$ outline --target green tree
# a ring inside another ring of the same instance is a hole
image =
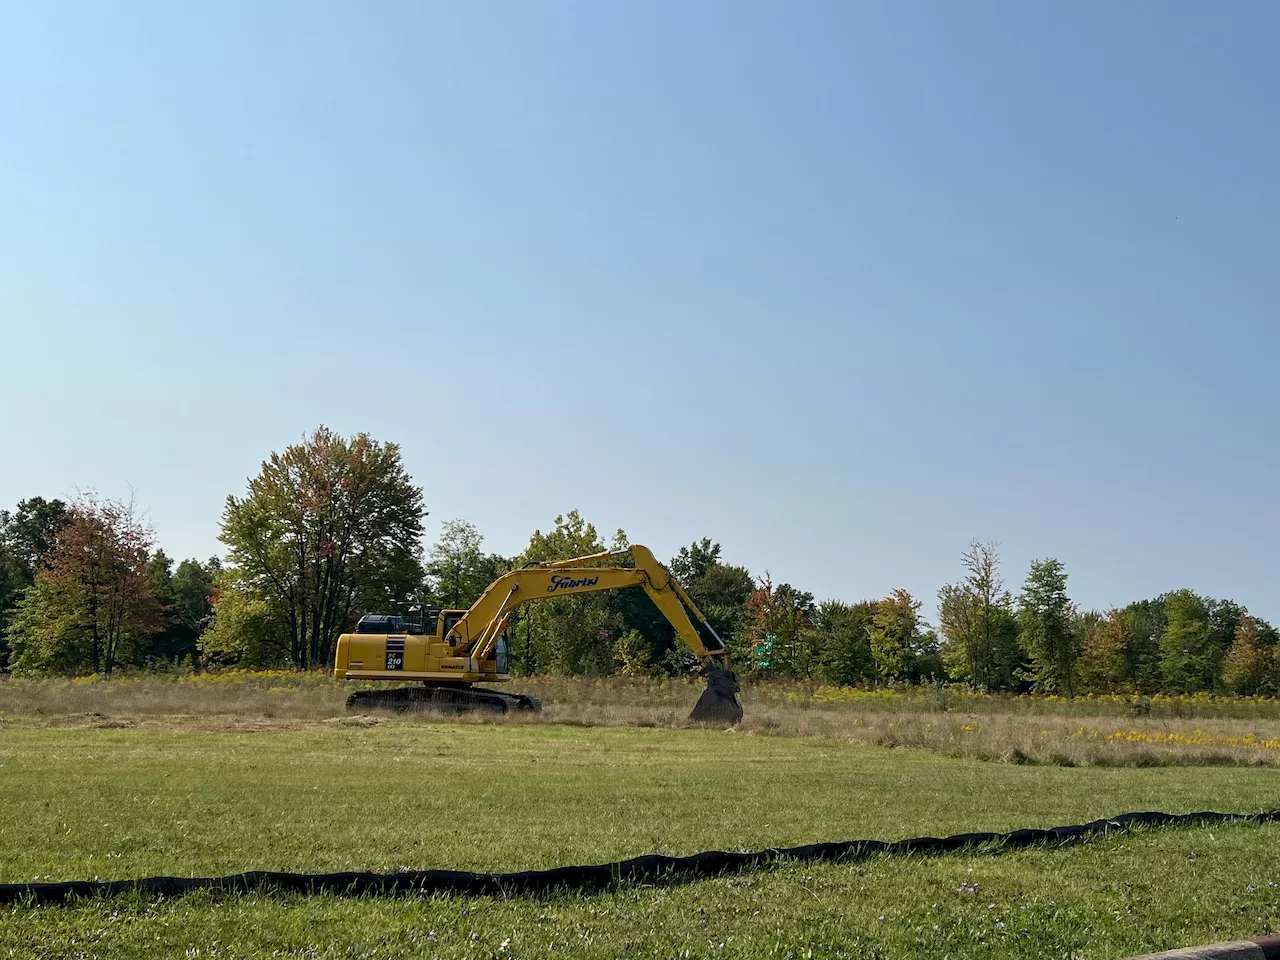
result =
[[[877,607],[877,601],[864,601],[852,604],[832,599],[819,604],[814,614],[814,626],[820,637],[821,648],[820,671],[824,680],[841,685],[852,685],[874,680],[876,676],[876,663],[872,653],[870,639]]]
[[[976,606],[972,597],[962,584],[945,584],[938,590],[938,620],[943,639],[942,657],[949,676],[952,680],[964,682],[973,689],[984,688],[979,646],[975,641],[977,633],[976,622]]]
[[[1011,596],[1005,588],[999,572],[998,545],[993,542],[981,543],[973,541],[961,558],[967,574],[961,583],[943,586],[939,592],[939,619],[944,642],[942,653],[950,676],[966,681],[972,688],[991,692],[1012,687],[1019,660]]]
[[[606,675],[615,671],[617,642],[626,632],[625,618],[609,605],[609,593],[592,593],[542,599],[521,607],[522,622],[514,627],[515,662],[525,673],[552,672],[570,675]],[[518,564],[570,559],[602,552],[606,548],[594,525],[585,520],[576,509],[555,518],[555,527],[546,533],[536,530]],[[627,543],[625,532],[617,530],[609,549],[622,549]],[[608,563],[617,564],[623,558],[615,558]]]
[[[158,630],[149,636],[140,639],[132,651],[131,663],[152,668],[158,666],[160,661],[170,661],[174,659],[167,655],[173,643],[175,625],[172,615],[172,606],[174,595],[172,584],[173,576],[173,563],[163,549],[157,549],[150,557],[147,564],[151,591],[162,609],[162,619]]]
[[[172,607],[174,617],[193,639],[198,639],[208,627],[213,615],[212,600],[216,582],[221,570],[221,563],[218,557],[212,557],[203,564],[194,559],[187,559],[180,563],[172,578]]]
[[[1081,638],[1082,650],[1079,667],[1081,688],[1091,693],[1126,692],[1134,689],[1132,673],[1128,657],[1130,642],[1127,624],[1129,619],[1123,609],[1112,609],[1096,623],[1085,621]]]
[[[748,663],[749,644],[743,639],[752,619],[746,603],[755,589],[755,582],[745,567],[725,563],[721,556],[721,546],[707,537],[680,550],[668,566],[728,647],[735,662]],[[648,606],[650,621],[653,625],[651,658],[672,673],[686,674],[697,666],[697,659],[678,639],[674,630],[647,600],[643,598]]]
[[[216,557],[203,564],[193,559],[184,560],[173,570],[171,561],[161,549],[153,555],[150,562],[154,593],[166,611],[166,621],[163,629],[148,639],[140,652],[139,663],[174,664],[184,663],[199,666],[199,641],[212,616],[211,598],[213,594],[215,578],[220,569],[220,562]]]
[[[1224,656],[1234,640],[1238,627],[1248,615],[1244,607],[1230,599],[1221,599],[1205,598],[1210,626],[1214,632],[1214,642],[1219,648]]]
[[[1032,683],[1036,692],[1075,695],[1075,678],[1079,649],[1078,636],[1072,627],[1073,605],[1066,592],[1067,575],[1061,561],[1050,559],[1033,561],[1019,598],[1019,615],[1022,641],[1029,656]]]
[[[1157,693],[1163,686],[1161,663],[1160,639],[1166,626],[1165,597],[1131,603],[1124,608],[1123,623],[1126,640],[1125,658],[1128,682],[1134,691],[1145,694]]]
[[[431,599],[438,605],[454,609],[467,609],[476,601],[491,582],[511,568],[509,563],[500,556],[486,553],[482,550],[483,538],[474,524],[458,519],[444,522],[438,541],[429,550],[426,571]]]
[[[1027,665],[1021,644],[1019,619],[1013,610],[1003,605],[993,607],[984,613],[974,597],[955,585],[948,585],[939,590],[939,616],[943,637],[939,658],[949,678],[989,692],[1016,690]],[[965,623],[980,642],[973,648],[955,631],[966,629]],[[981,681],[975,681],[973,671],[977,665]],[[981,658],[975,663],[975,649]]]
[[[652,662],[650,644],[639,631],[633,629],[627,631],[615,641],[614,654],[618,672],[624,676],[635,677],[649,677],[659,674],[659,668]]]
[[[81,617],[83,611],[80,605],[68,606],[60,593],[46,583],[35,583],[23,592],[9,619],[8,636],[11,649],[10,669],[17,675],[56,674],[92,673],[93,654],[89,633]]]
[[[68,505],[59,499],[46,500],[42,497],[33,497],[19,502],[14,512],[0,511],[0,540],[24,574],[28,584],[34,582],[35,573],[43,564],[46,557],[56,546],[58,534],[70,520]]]
[[[1075,671],[1077,687],[1081,687],[1086,653],[1096,634],[1101,630],[1106,618],[1099,610],[1084,610],[1073,607],[1070,622],[1070,626],[1074,636],[1074,645],[1077,655]]]
[[[30,585],[25,581],[18,562],[0,537],[0,673],[7,672],[9,665],[9,648],[7,638],[8,625],[16,607]]]
[[[705,537],[700,541],[694,541],[689,547],[682,547],[677,555],[670,562],[670,570],[687,589],[707,576],[713,568],[721,565],[721,545]]]
[[[1272,697],[1280,697],[1280,643],[1275,643],[1264,646],[1263,678],[1259,693]]]
[[[1160,640],[1162,674],[1165,691],[1174,693],[1187,693],[1213,689],[1219,677],[1224,654],[1210,618],[1210,608],[1206,600],[1187,588],[1165,595],[1164,602],[1166,624]]]
[[[1261,632],[1255,619],[1247,615],[1242,615],[1238,622],[1233,642],[1227,653],[1223,666],[1223,680],[1231,691],[1238,695],[1249,696],[1257,694],[1263,686],[1266,679],[1270,651],[1263,645]]]
[[[244,574],[236,567],[217,572],[210,600],[214,614],[198,641],[199,658],[204,665],[233,666],[249,669],[261,669],[287,666],[292,662],[289,626],[283,618],[281,606],[252,585],[244,583]]]
[[[992,688],[999,691],[1010,691],[1018,689],[1019,679],[1024,674],[1027,664],[1021,643],[1019,618],[1011,607],[1000,607],[993,610],[991,616],[991,628],[993,660],[992,665]]]
[[[877,604],[869,637],[871,649],[879,677],[887,681],[909,681],[917,672],[920,660],[927,654],[932,652],[933,639],[922,632],[919,611],[922,605],[907,590],[898,588]]]
[[[290,663],[302,669],[331,662],[337,636],[353,622],[355,615],[414,594],[423,580],[421,539],[424,510],[422,492],[405,471],[398,444],[377,442],[363,432],[347,439],[322,426],[299,443],[270,454],[242,497],[227,497],[220,540],[228,546],[228,562],[237,572],[233,587],[271,605],[271,622],[281,622],[286,631]]]
[[[20,501],[14,512],[0,511],[0,673],[9,667],[9,652],[6,637],[9,619],[23,594],[34,583],[37,570],[43,566],[45,558],[53,549],[57,535],[67,522],[67,506],[62,500],[34,497]]]
[[[938,683],[947,680],[947,672],[941,656],[941,642],[935,630],[927,629],[921,631],[917,644],[917,652],[911,667],[910,678],[912,683]]]

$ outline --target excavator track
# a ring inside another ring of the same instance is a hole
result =
[[[537,712],[542,710],[541,700],[531,695],[506,693],[481,687],[423,686],[383,690],[360,690],[349,695],[345,704],[349,710],[361,712],[375,710],[398,713],[432,713],[453,714]]]

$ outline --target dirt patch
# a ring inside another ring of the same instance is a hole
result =
[[[91,713],[73,714],[64,718],[56,725],[78,728],[109,729],[127,729],[134,728],[138,725],[135,720],[126,718],[116,718],[97,712]]]

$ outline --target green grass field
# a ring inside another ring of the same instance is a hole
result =
[[[884,838],[1076,822],[1135,809],[1253,811],[1280,806],[1280,769],[1248,766],[1070,767],[987,762],[826,738],[661,728],[395,720],[368,728],[318,720],[296,728],[253,725],[240,732],[158,725],[121,729],[15,723],[11,717],[0,730],[0,881],[224,873],[250,869],[526,868],[610,860],[651,852],[683,853],[868,837]],[[1065,849],[873,861],[854,865],[794,865],[722,879],[588,896],[565,894],[515,899],[192,896],[162,902],[130,897],[0,912],[0,957],[531,957],[561,949],[574,956],[1106,957],[1280,930],[1280,827],[1236,826],[1146,832]]]

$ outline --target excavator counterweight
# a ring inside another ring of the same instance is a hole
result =
[[[478,687],[476,683],[510,681],[507,626],[513,611],[524,603],[573,594],[638,587],[645,591],[690,649],[702,660],[707,683],[689,718],[696,722],[735,724],[743,717],[738,698],[739,684],[730,664],[728,648],[680,584],[645,546],[633,545],[627,549],[561,561],[530,564],[497,578],[468,610],[434,610],[435,618],[416,629],[397,617],[377,615],[362,617],[355,632],[341,635],[337,644],[334,675],[351,680],[421,682],[421,686],[388,690],[370,689],[353,692],[346,703],[350,709],[386,709],[399,711],[506,712],[542,709],[537,698]],[[633,566],[597,565],[629,554]]]

